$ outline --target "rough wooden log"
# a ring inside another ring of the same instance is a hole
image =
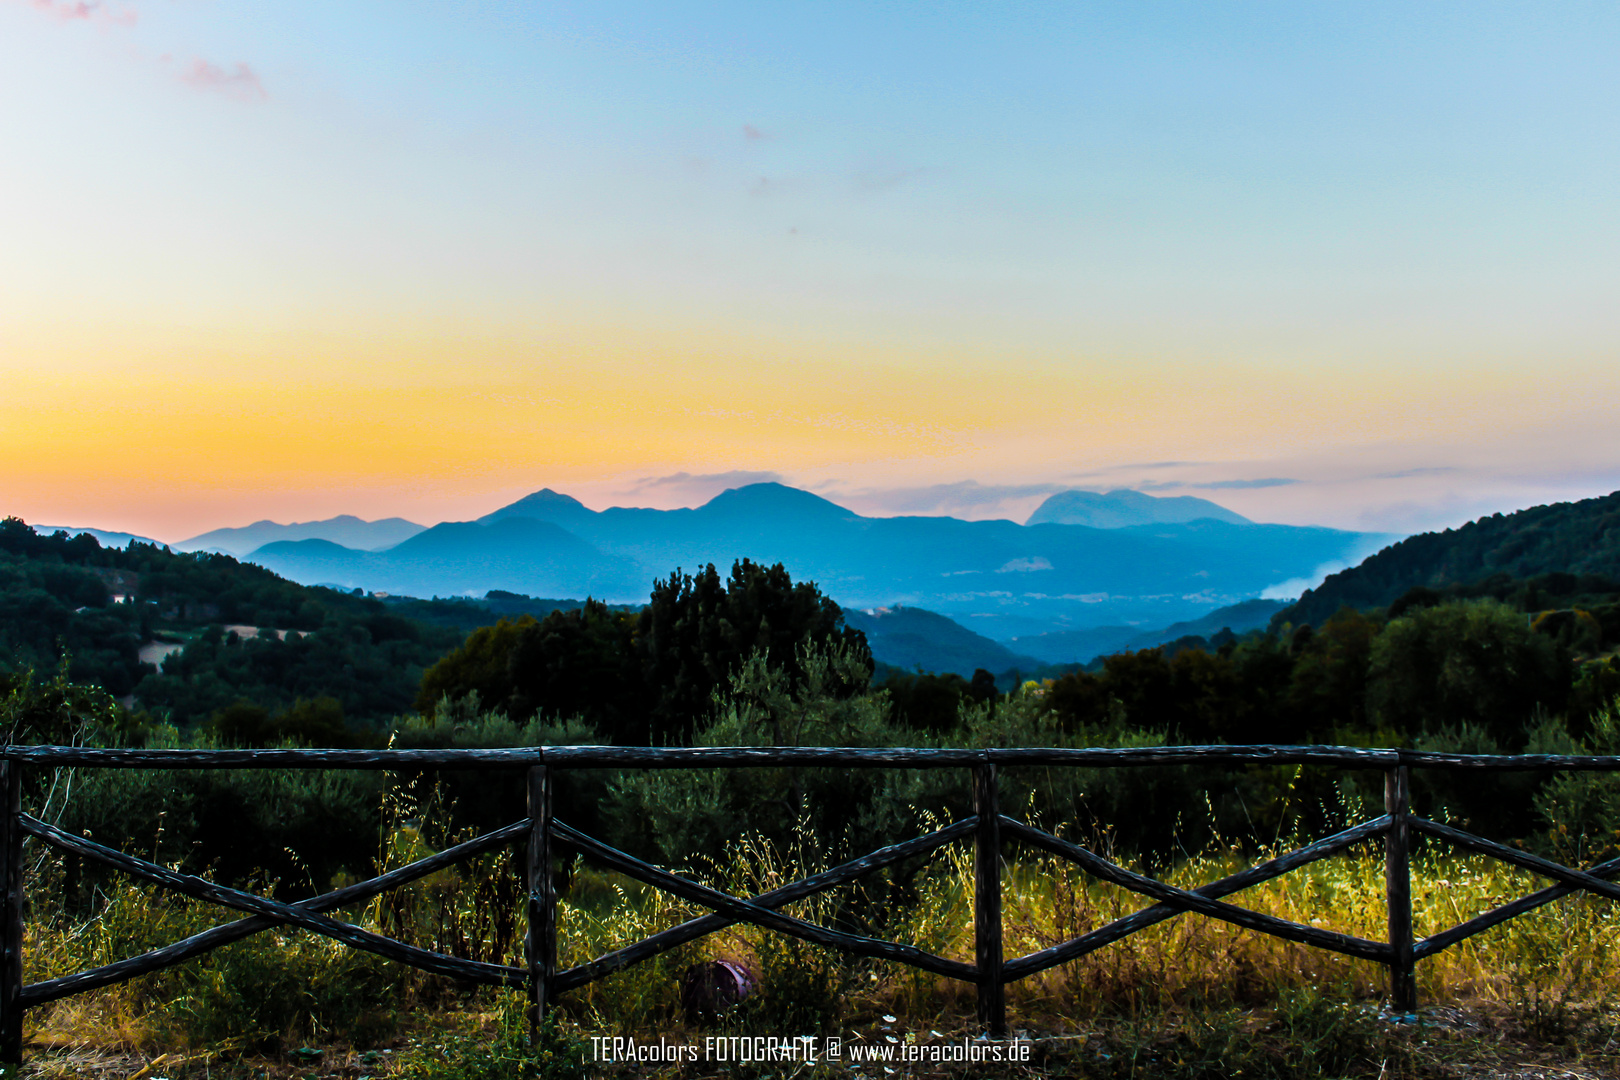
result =
[[[224,886],[167,868],[88,841],[24,814],[18,819],[25,831],[65,850],[74,851],[88,859],[195,898],[260,915],[264,915],[334,939],[349,945],[417,968],[463,980],[521,987],[527,981],[524,969],[446,956],[390,939],[305,909]]]
[[[1432,935],[1417,942],[1414,949],[1415,958],[1421,959],[1435,954],[1470,937],[1577,891],[1577,886],[1561,883],[1541,890],[1490,910],[1445,931]],[[1606,880],[1620,875],[1620,857],[1594,866],[1586,871],[1588,875]]]
[[[1410,775],[1407,766],[1398,766],[1385,773],[1385,805],[1391,824],[1385,835],[1385,873],[1391,1006],[1395,1012],[1407,1014],[1416,1010],[1416,992],[1410,872]]]
[[[529,819],[526,866],[527,921],[526,948],[530,1035],[537,1033],[552,994],[556,957],[556,898],[551,849],[554,794],[548,767],[537,766],[529,768],[527,795]]]
[[[891,768],[946,768],[992,762],[1004,766],[1061,766],[1136,767],[1190,764],[1315,764],[1386,769],[1398,764],[1437,769],[1576,770],[1620,770],[1620,756],[1540,755],[1466,755],[1329,746],[1266,745],[1103,748],[1004,748],[674,747],[566,746],[534,748],[409,750],[272,749],[177,749],[9,746],[0,749],[0,758],[43,765],[169,769],[361,769],[411,771],[444,768],[514,770],[547,763],[556,767],[629,769],[773,767],[805,766]]]
[[[1451,843],[1520,867],[1579,889],[1583,889],[1614,900],[1620,900],[1620,887],[1589,872],[1579,871],[1531,854],[1428,819],[1415,817],[1411,821],[1412,827],[1418,831],[1446,840]]]
[[[28,985],[23,990],[24,999],[30,1006],[121,982],[181,963],[218,947],[283,924],[280,919],[260,914],[214,927],[166,946],[87,971]],[[388,890],[429,875],[483,852],[496,849],[524,837],[530,824],[524,820],[457,845],[384,874],[292,905],[302,911],[321,912],[352,906]]]
[[[1384,963],[1388,960],[1388,946],[1384,943],[1312,927],[1265,915],[1208,898],[1129,871],[1084,848],[1004,816],[1001,820],[1003,834],[1074,861],[1094,876],[1161,901],[1174,902],[1187,909],[1252,930],[1315,947]]]
[[[753,897],[750,902],[759,906],[775,909],[844,883],[858,879],[882,867],[927,854],[949,843],[972,834],[977,826],[977,817],[968,817],[933,833],[889,846],[807,878]],[[712,913],[683,923],[629,946],[559,973],[554,981],[558,993],[577,987],[695,939],[736,924],[742,920],[717,913]]]
[[[1065,942],[1006,963],[1003,970],[1004,981],[1012,982],[1080,957],[1164,920],[1182,913],[1187,909],[1173,902],[1161,902]],[[1191,890],[1195,894],[1215,899],[1238,892],[1329,856],[1382,833],[1390,823],[1389,815],[1384,815],[1232,875]]]
[[[1141,767],[1213,764],[1326,764],[1354,768],[1383,768],[1397,761],[1398,751],[1352,747],[1301,745],[1192,745],[1187,746],[1053,748],[992,748],[985,751],[988,760],[1005,767],[1026,766],[1056,766]]]
[[[974,856],[975,878],[974,901],[975,956],[978,1022],[998,1038],[1006,1033],[1006,1008],[1003,975],[1003,927],[1002,923],[1000,819],[997,790],[997,766],[991,762],[975,766],[972,776],[972,791],[975,815],[979,823],[975,835]]]
[[[911,946],[827,929],[710,888],[652,866],[554,819],[554,833],[598,861],[635,879],[742,921],[845,952],[897,961],[937,974],[970,982],[975,979],[975,968],[971,965],[946,959]]]
[[[20,1065],[22,1058],[22,1016],[27,1004],[22,995],[23,923],[23,888],[22,843],[24,834],[21,823],[21,762],[0,762],[0,890],[4,891],[0,898],[0,1064]]]
[[[1495,770],[1516,771],[1539,770],[1570,771],[1620,771],[1620,756],[1582,755],[1477,755],[1401,750],[1399,754],[1401,763],[1411,767],[1451,770]]]

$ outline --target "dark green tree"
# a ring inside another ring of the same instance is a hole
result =
[[[768,568],[744,559],[734,563],[730,576],[723,582],[712,563],[692,576],[679,571],[655,583],[651,599],[641,616],[637,638],[652,699],[649,741],[687,743],[698,722],[711,711],[713,697],[755,652],[763,653],[768,667],[785,672],[791,681],[803,681],[802,650],[808,644],[825,648],[841,645],[855,650],[869,678],[872,668],[871,655],[863,633],[844,625],[842,610],[811,582],[794,583],[781,563]],[[834,693],[852,694],[865,687],[852,684],[835,688]]]
[[[1374,722],[1407,735],[1473,725],[1511,753],[1524,745],[1525,730],[1539,709],[1553,715],[1564,712],[1573,676],[1568,655],[1549,637],[1532,632],[1524,616],[1493,600],[1445,604],[1418,610],[1389,623],[1373,644],[1370,654],[1368,700]]]

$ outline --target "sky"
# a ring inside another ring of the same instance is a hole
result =
[[[1599,4],[797,3],[243,3],[229,0],[0,0],[0,511],[34,522],[118,529],[175,541],[215,527],[353,514],[431,522],[471,518],[546,486],[595,505],[694,506],[735,483],[778,479],[867,513],[1024,518],[1047,494],[1071,488],[1201,495],[1260,520],[1395,532],[1452,526],[1483,514],[1620,489],[1620,7]]]

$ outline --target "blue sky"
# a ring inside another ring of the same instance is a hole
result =
[[[1204,494],[1265,519],[1403,530],[1619,487],[1619,282],[1620,8],[1596,5],[440,4],[0,1],[0,366],[13,390],[0,415],[12,514],[169,536],[269,516],[468,516],[545,485],[593,503],[700,499],[735,474],[775,475],[869,511],[1023,515],[1041,490],[1113,485]]]

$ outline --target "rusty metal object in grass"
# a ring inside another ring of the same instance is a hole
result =
[[[733,960],[714,960],[691,965],[681,977],[681,997],[682,1009],[688,1023],[697,1024],[712,1024],[723,1013],[739,1004],[755,992],[756,980],[746,967]]]

